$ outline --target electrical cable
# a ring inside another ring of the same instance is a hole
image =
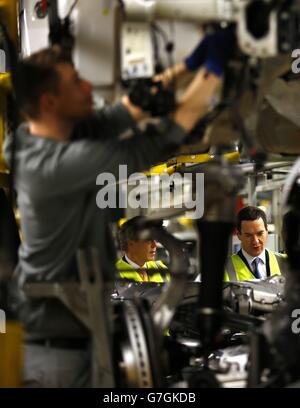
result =
[[[154,25],[151,24],[150,28],[150,32],[152,40],[154,56],[155,64],[155,74],[161,72],[162,68],[162,64],[159,53],[159,46],[157,38],[155,28],[154,30]]]
[[[174,47],[174,43],[173,41],[169,41],[168,37],[165,31],[156,23],[152,23],[151,26],[161,37],[163,40],[168,61],[168,68],[170,68],[174,66],[174,59],[173,55]],[[176,78],[173,74],[170,83],[169,87],[175,92],[176,88]]]
[[[71,6],[67,15],[66,18],[70,18],[70,16],[72,13],[78,2],[78,0],[75,0]]]

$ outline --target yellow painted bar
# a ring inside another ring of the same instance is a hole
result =
[[[15,0],[0,0],[0,16],[1,20],[5,23],[9,34],[12,40],[17,44],[18,35],[17,24],[17,1]]]
[[[0,73],[0,173],[5,173],[7,172],[7,168],[3,157],[2,148],[4,140],[5,134],[5,129],[6,107],[6,93],[10,88],[11,90],[11,77],[9,73]],[[1,187],[3,185],[1,184],[0,184]]]
[[[0,388],[7,387],[21,387],[22,383],[23,355],[23,343],[24,333],[23,329],[20,324],[16,322],[12,322],[8,321],[6,324],[6,332],[4,333],[0,332]]]

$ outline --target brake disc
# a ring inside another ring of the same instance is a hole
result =
[[[156,342],[150,315],[144,307],[142,303],[137,303],[132,300],[118,303],[116,307],[116,328],[114,340],[115,346],[115,360],[116,378],[117,386],[143,388],[150,388],[160,386],[163,382],[159,360],[161,353]]]

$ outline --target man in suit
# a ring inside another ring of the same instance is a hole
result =
[[[253,279],[262,279],[274,275],[279,275],[285,272],[285,259],[284,255],[274,252],[266,248],[268,236],[268,229],[266,215],[260,208],[252,206],[247,206],[240,210],[237,217],[237,233],[238,237],[241,242],[241,248],[237,253],[230,256],[227,261],[224,280],[229,281],[237,281]]]
[[[122,225],[119,232],[119,237],[120,247],[124,254],[115,265],[119,271],[120,277],[136,281],[137,282],[164,282],[169,279],[163,272],[161,275],[160,271],[168,267],[160,261],[155,261],[157,243],[154,239],[145,240],[139,239],[137,226],[138,220],[142,217],[138,216],[129,220]],[[148,268],[152,270],[152,273],[147,273]]]

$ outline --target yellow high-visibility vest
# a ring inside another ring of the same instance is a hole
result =
[[[134,269],[132,265],[128,263],[121,258],[116,264],[116,266],[119,271],[120,277],[123,278],[132,280],[136,282],[143,282],[141,275]],[[170,280],[169,274],[163,276],[158,272],[148,276],[149,278],[149,282],[165,282]],[[167,269],[167,266],[162,263],[164,262],[158,261],[150,261],[146,263],[146,269]]]
[[[238,254],[232,254],[228,259],[226,266],[224,278],[225,281],[239,281],[253,279],[257,279],[254,275],[249,269],[249,268],[241,258]],[[269,259],[270,275],[280,275],[286,271],[286,256],[282,254],[276,253],[268,249]]]

